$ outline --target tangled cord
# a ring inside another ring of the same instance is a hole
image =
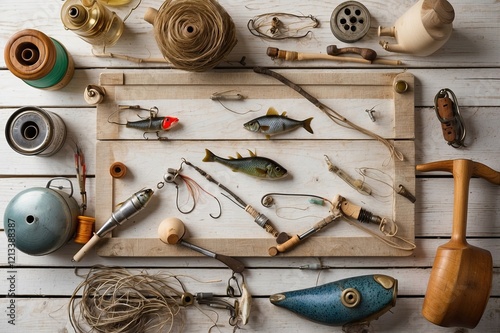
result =
[[[183,292],[183,286],[176,276],[163,274],[150,275],[144,272],[137,275],[132,274],[124,268],[119,268],[96,266],[91,268],[85,279],[75,290],[70,300],[69,307],[69,316],[70,322],[76,332],[80,333],[97,332],[129,333],[144,332],[159,332],[168,326],[168,332],[177,327],[185,325],[179,300]],[[77,295],[82,289],[82,298],[78,301]],[[82,326],[82,318],[91,329]]]
[[[154,30],[157,43],[163,56],[175,67],[183,70],[199,72],[208,70],[214,67],[226,57],[237,43],[235,27],[231,17],[217,1],[213,0],[200,1],[194,0],[167,0],[160,7],[154,21]]]

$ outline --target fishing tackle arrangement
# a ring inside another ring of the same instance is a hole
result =
[[[174,126],[178,124],[179,120],[178,118],[170,116],[160,117],[158,115],[159,109],[155,106],[149,109],[142,108],[138,105],[118,105],[119,109],[113,113],[109,115],[108,119],[108,123],[111,123],[136,129],[144,131],[143,136],[147,140],[146,133],[150,133],[154,132],[159,140],[166,140],[166,137],[162,137],[158,134],[162,131],[167,131],[174,127]],[[128,109],[140,111],[145,111],[149,112],[149,117],[141,117],[140,115],[136,115],[142,120],[134,121],[128,121],[125,123],[119,123],[119,122],[110,120],[115,114],[122,111]]]
[[[384,144],[389,150],[391,155],[397,158],[398,160],[403,161],[404,157],[402,153],[396,149],[396,147],[386,139],[362,127],[355,124],[331,108],[321,102],[302,88],[282,75],[267,68],[261,67],[254,67],[254,72],[270,76],[276,79],[286,85],[300,94],[315,106],[325,113],[333,122],[339,125],[347,127],[367,135]]]
[[[372,190],[363,180],[359,179],[355,179],[350,176],[338,167],[332,163],[328,156],[324,155],[329,171],[336,174],[344,181],[360,193],[364,195],[371,195]]]
[[[278,244],[285,242],[289,237],[286,233],[282,233],[278,232],[272,224],[270,220],[265,215],[258,212],[255,208],[248,204],[228,188],[224,185],[216,180],[209,174],[200,168],[194,165],[186,160],[184,160],[185,164],[192,167],[199,173],[209,181],[215,184],[227,193],[227,195],[223,194],[225,196],[238,206],[244,210],[248,213],[254,218],[254,222],[258,224],[262,228],[275,237]]]
[[[79,262],[89,251],[94,245],[98,243],[100,239],[117,227],[123,224],[145,208],[150,201],[154,193],[152,189],[144,189],[135,193],[118,206],[120,207],[112,213],[110,217],[94,235],[73,257],[73,261]]]
[[[326,325],[337,326],[347,326],[375,320],[395,306],[397,294],[398,281],[390,276],[382,275],[363,275],[344,279],[310,288],[278,293],[270,296],[270,303],[293,312],[309,320]]]
[[[273,107],[269,107],[266,116],[262,116],[249,121],[244,124],[244,128],[252,132],[261,133],[265,135],[268,140],[271,136],[288,132],[301,127],[313,135],[313,131],[311,127],[311,122],[313,117],[300,121],[292,119],[287,117],[285,111],[280,115]]]
[[[440,121],[444,138],[450,146],[456,148],[465,147],[466,129],[465,124],[461,115],[456,97],[452,90],[445,88],[439,91],[435,96],[434,101],[434,106],[437,118]]]
[[[375,237],[387,245],[394,248],[409,251],[413,250],[416,247],[414,243],[398,235],[398,227],[396,223],[388,218],[379,216],[359,206],[352,203],[340,195],[336,195],[331,201],[325,198],[319,196],[308,194],[267,193],[261,199],[261,204],[266,207],[271,207],[274,203],[274,196],[293,196],[297,197],[304,196],[313,199],[312,203],[322,205],[326,202],[330,204],[329,215],[319,221],[310,228],[301,234],[297,234],[275,246],[269,247],[268,252],[271,257],[289,251],[298,245],[304,240],[320,231],[338,219],[342,217],[350,224],[357,227]],[[357,222],[369,224],[376,224],[383,235],[390,238],[395,238],[405,244],[405,247],[396,242],[381,236],[368,229],[356,224],[349,222],[355,219]]]
[[[236,158],[232,157],[228,159],[223,158],[216,155],[209,150],[205,148],[206,155],[203,159],[203,162],[217,162],[228,167],[235,172],[242,172],[251,176],[258,178],[272,180],[280,179],[286,177],[288,173],[285,168],[273,160],[269,158],[257,156],[257,155],[249,149],[250,157],[242,157],[238,152]]]
[[[208,192],[195,181],[191,178],[185,175],[181,174],[183,164],[186,162],[183,158],[179,169],[168,168],[166,173],[163,175],[164,182],[160,182],[156,185],[158,189],[162,189],[166,183],[175,185],[176,189],[176,206],[179,212],[183,214],[188,214],[192,212],[195,208],[197,203],[197,198],[200,190],[207,194],[215,200],[218,204],[219,210],[218,214],[216,215],[210,213],[209,216],[215,219],[219,218],[222,214],[221,209],[221,205],[219,201],[215,196]],[[191,208],[187,211],[183,211],[180,206],[179,201],[179,186],[184,183],[191,197],[193,204]]]
[[[287,13],[266,13],[254,17],[247,22],[247,27],[251,34],[257,37],[270,40],[299,39],[307,36],[313,32],[309,30],[301,35],[301,31],[307,29],[313,29],[320,26],[320,21],[312,15],[304,16]]]

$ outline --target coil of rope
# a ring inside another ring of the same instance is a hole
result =
[[[157,11],[150,7],[143,18],[154,26],[155,39],[163,56],[176,68],[188,71],[199,72],[210,70],[226,58],[237,42],[234,23],[229,15],[221,5],[215,0],[200,1],[194,0],[166,0]]]

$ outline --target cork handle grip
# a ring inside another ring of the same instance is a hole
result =
[[[279,253],[283,253],[295,247],[301,241],[298,235],[295,235],[292,237],[287,241],[274,247],[269,248],[268,252],[270,256],[275,256]]]

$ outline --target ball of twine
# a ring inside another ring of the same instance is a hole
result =
[[[154,21],[154,30],[157,43],[164,57],[175,67],[183,70],[200,72],[211,69],[221,62],[230,52],[237,43],[235,27],[231,17],[216,0],[167,0],[160,7]]]

